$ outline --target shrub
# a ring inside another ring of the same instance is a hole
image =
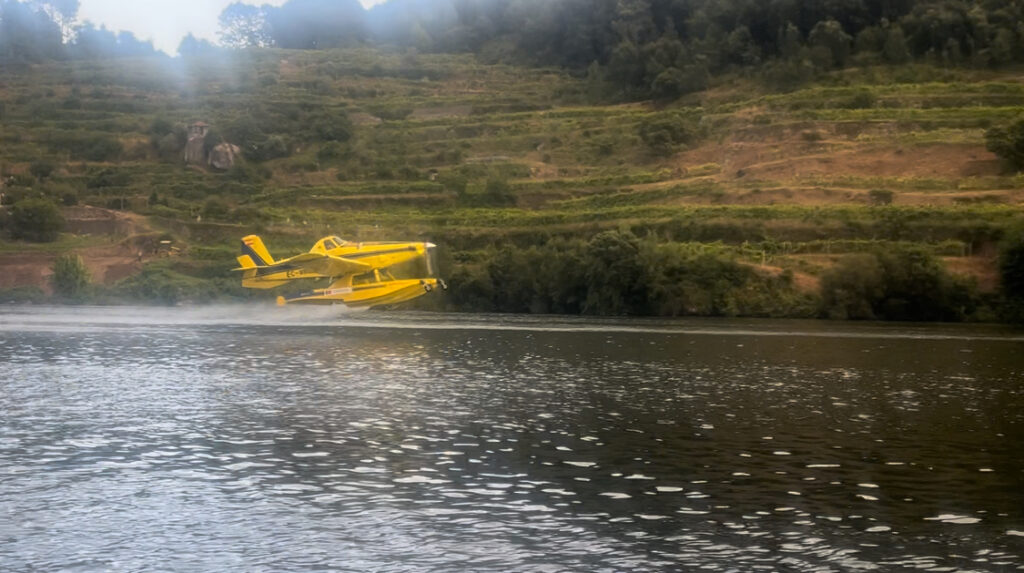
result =
[[[506,179],[497,177],[493,177],[486,180],[484,191],[485,200],[488,205],[495,206],[506,206],[515,204],[515,198]]]
[[[65,222],[56,204],[46,199],[26,199],[15,204],[11,209],[11,217],[12,233],[15,238],[36,242],[51,242],[56,240],[64,226]]]
[[[353,132],[353,126],[347,115],[341,111],[333,112],[335,113],[311,117],[310,120],[314,125],[315,134],[318,139],[325,141],[331,141],[344,142],[351,139]]]
[[[340,160],[350,154],[349,149],[336,141],[330,141],[323,145],[317,152],[317,160],[325,164]]]
[[[869,198],[869,202],[873,205],[880,206],[892,204],[894,195],[893,190],[873,189],[868,192]]]
[[[185,143],[180,140],[174,133],[168,133],[155,141],[155,147],[160,154],[166,156],[173,156],[180,152],[183,148]]]
[[[207,199],[203,206],[201,214],[204,219],[217,220],[222,220],[226,218],[230,211],[230,206],[222,199],[216,196],[212,196]]]
[[[260,142],[253,144],[246,150],[245,154],[247,158],[257,162],[286,157],[290,155],[290,149],[288,144],[283,137],[277,135],[273,135]]]
[[[698,138],[699,131],[693,119],[679,112],[671,112],[669,113],[655,114],[641,121],[637,128],[638,134],[642,140],[655,155],[666,156],[671,154],[680,146],[690,144]]]
[[[120,170],[113,168],[103,168],[93,173],[86,182],[86,187],[90,189],[96,189],[114,187],[124,187],[129,185],[132,180],[130,172]]]
[[[151,124],[149,131],[149,134],[161,137],[174,131],[174,124],[165,118],[155,118]]]
[[[843,101],[841,107],[848,109],[869,109],[875,107],[877,100],[876,96],[869,89],[861,89],[847,100]]]
[[[409,117],[414,111],[412,107],[390,107],[376,106],[370,109],[372,114],[384,120],[400,121]]]
[[[71,159],[93,161],[113,161],[119,158],[124,149],[120,141],[110,136],[89,133],[69,132],[55,134],[49,138],[48,144],[51,149],[58,152],[67,152]]]
[[[10,175],[5,184],[10,187],[33,187],[36,182],[32,176],[25,174],[19,174]]]
[[[775,88],[785,91],[794,90],[805,84],[813,78],[815,72],[813,67],[809,62],[791,59],[775,60],[763,67],[763,76],[766,83]]]
[[[1019,170],[1024,169],[1024,118],[1020,118],[1004,127],[992,127],[985,132],[986,148],[1006,161],[1015,169]]]
[[[32,162],[29,168],[30,173],[40,181],[50,176],[56,168],[56,166],[53,162],[46,160],[39,160]]]
[[[265,179],[269,178],[270,174],[265,168],[259,168],[239,162],[233,165],[225,174],[228,179],[241,183],[257,183]]]
[[[90,274],[82,258],[74,254],[66,254],[58,257],[54,262],[51,282],[56,294],[66,298],[77,298],[84,294],[90,282]]]

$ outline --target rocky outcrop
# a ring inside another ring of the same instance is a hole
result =
[[[225,170],[229,169],[235,164],[237,159],[240,157],[241,149],[237,146],[226,142],[222,142],[214,147],[209,154],[208,164],[214,168],[220,170]]]
[[[196,122],[188,127],[188,137],[184,152],[184,161],[190,164],[207,165],[219,170],[226,170],[234,166],[240,157],[241,149],[237,146],[223,141],[215,146],[207,154],[206,147],[206,140],[209,133],[209,125],[203,122]]]

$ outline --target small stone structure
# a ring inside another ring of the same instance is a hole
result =
[[[184,159],[186,163],[199,164],[207,163],[204,151],[204,144],[205,138],[209,130],[209,125],[201,121],[197,121],[188,127],[188,137],[184,152]]]
[[[188,126],[188,138],[184,152],[184,159],[186,163],[193,164],[207,165],[219,170],[226,170],[231,168],[240,157],[241,149],[237,146],[226,142],[222,142],[213,147],[207,155],[205,151],[205,139],[209,131],[210,126],[204,122],[198,121]]]

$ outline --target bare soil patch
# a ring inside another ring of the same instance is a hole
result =
[[[122,235],[126,238],[114,243],[70,251],[81,256],[92,277],[94,283],[110,285],[139,271],[144,261],[156,256],[153,237],[136,234],[150,230],[143,217],[139,215],[86,206],[76,206],[63,209],[68,231],[77,234],[104,235],[114,240]],[[50,281],[53,263],[60,253],[46,252],[0,253],[0,288],[35,286],[47,292],[51,291]]]
[[[768,139],[758,142],[732,142],[702,146],[678,155],[677,162],[680,167],[717,163],[722,166],[722,179],[751,178],[777,180],[789,180],[802,177],[848,175],[871,177],[924,177],[953,178],[1001,175],[1002,167],[998,158],[979,144],[923,144],[910,147],[874,146],[869,147],[843,142],[808,142],[797,139]]]
[[[949,272],[955,275],[975,280],[980,291],[987,293],[993,293],[998,292],[1000,285],[998,261],[995,257],[987,256],[976,256],[972,257],[945,257],[941,259]]]

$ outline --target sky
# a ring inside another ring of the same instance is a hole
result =
[[[79,21],[91,21],[98,27],[102,25],[115,32],[126,30],[131,32],[141,41],[151,40],[156,48],[174,56],[181,39],[190,33],[199,38],[216,42],[218,29],[218,17],[222,10],[236,0],[80,0]],[[286,0],[252,0],[243,3],[258,5],[282,5]],[[366,8],[385,0],[359,0]]]

